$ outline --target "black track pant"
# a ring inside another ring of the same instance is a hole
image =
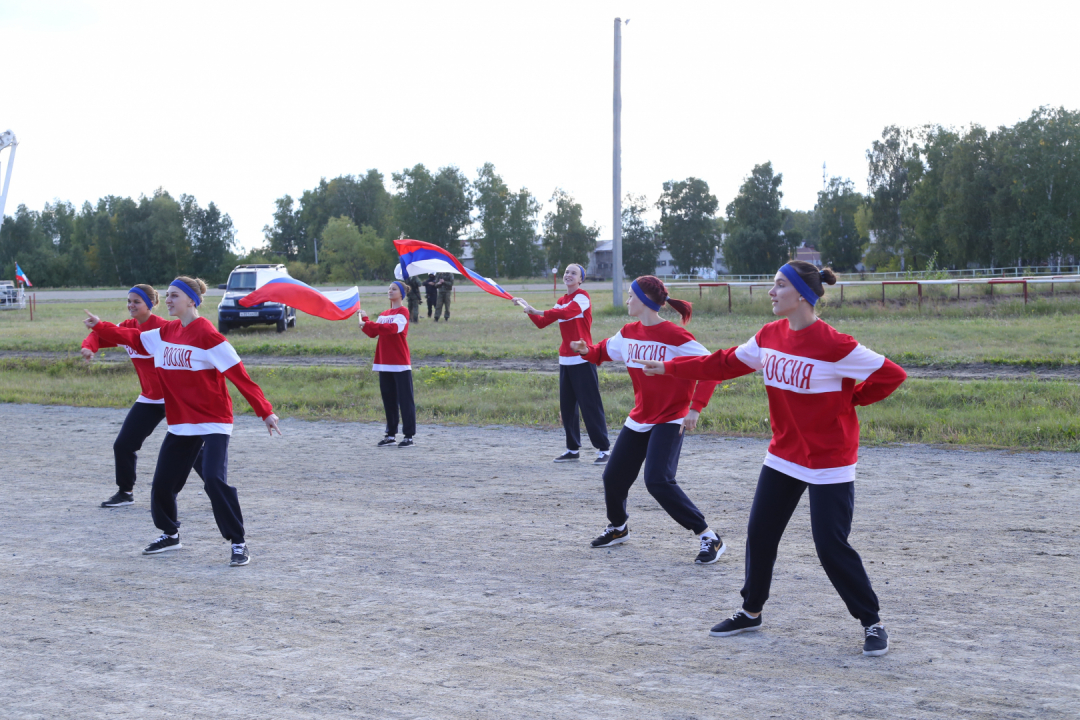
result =
[[[427,315],[431,319],[433,311],[437,301],[435,293],[427,293],[426,297]]]
[[[584,421],[592,446],[598,450],[607,451],[610,447],[607,431],[606,418],[600,393],[596,366],[590,363],[583,363],[572,365],[560,365],[560,406],[562,421],[566,437],[566,446],[569,450],[578,451],[581,446],[579,412]]]
[[[183,436],[167,433],[161,447],[151,493],[151,512],[155,525],[168,535],[177,534],[179,526],[176,498],[192,469],[196,468],[204,481],[204,489],[211,503],[216,523],[223,537],[234,543],[243,543],[245,538],[242,514],[236,489],[227,483],[228,448],[230,436],[223,434],[211,434],[200,436]]]
[[[156,404],[136,402],[131,408],[113,445],[115,460],[116,483],[120,491],[130,493],[133,489],[136,479],[137,454],[146,438],[150,436],[165,417],[164,404]]]
[[[676,482],[676,475],[683,439],[682,426],[675,424],[660,424],[645,432],[638,432],[626,427],[621,430],[603,474],[603,479],[608,520],[614,527],[621,527],[628,519],[626,504],[629,490],[637,478],[643,463],[646,489],[679,525],[699,534],[709,527],[703,515]]]
[[[745,562],[745,583],[741,593],[744,599],[743,608],[754,613],[760,612],[768,597],[779,543],[787,525],[805,490],[809,487],[811,526],[818,558],[831,582],[847,606],[849,612],[866,627],[879,622],[879,604],[859,555],[848,542],[854,507],[854,482],[822,485],[805,483],[767,466],[762,466],[749,518]]]
[[[414,437],[416,430],[416,416],[413,389],[413,382],[411,370],[396,372],[379,371],[380,389],[387,421],[386,426],[386,435],[393,436],[397,434],[399,419],[399,407],[402,430],[405,437]]]

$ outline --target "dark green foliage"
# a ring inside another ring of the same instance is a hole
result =
[[[525,187],[513,193],[489,162],[478,170],[478,179],[474,182],[475,198],[480,234],[471,240],[475,253],[476,271],[493,277],[532,276],[543,272],[543,257],[536,241],[535,223],[540,206]]]
[[[70,203],[47,204],[40,214],[20,205],[14,216],[5,218],[0,235],[0,270],[4,277],[12,277],[17,260],[37,287],[151,284],[162,285],[180,274],[196,275],[212,283],[223,280],[235,261],[235,239],[231,218],[212,203],[204,209],[190,196],[184,194],[179,202],[160,188],[150,197],[143,196],[137,200],[110,196],[99,200],[96,206],[85,202],[77,215]]]
[[[671,254],[678,273],[689,274],[700,268],[712,268],[715,252],[719,242],[719,236],[716,231],[715,215],[719,205],[716,197],[709,192],[709,185],[703,180],[691,177],[684,181],[668,181],[663,184],[663,193],[656,205],[661,211],[660,228],[663,242]]]
[[[406,237],[432,243],[447,249],[457,257],[461,254],[461,235],[471,222],[470,215],[472,207],[472,188],[463,173],[456,167],[443,167],[434,176],[421,164],[392,175],[398,194],[395,198],[396,215],[398,228]]]
[[[595,248],[599,230],[596,226],[586,226],[582,220],[582,206],[563,190],[558,189],[552,195],[551,202],[555,203],[555,210],[547,214],[543,222],[543,232],[542,241],[548,266],[561,269],[571,262],[587,267],[589,263],[589,255]]]
[[[867,239],[861,236],[855,222],[855,216],[863,201],[862,196],[854,190],[854,184],[848,179],[830,178],[827,188],[818,194],[818,201],[815,211],[820,219],[818,225],[819,241],[816,246],[821,254],[822,263],[836,270],[845,271],[853,270],[861,260]],[[795,241],[794,232],[787,234],[787,239],[791,242]]]
[[[781,209],[781,201],[783,194],[779,189],[782,182],[782,174],[774,174],[770,161],[756,166],[741,186],[739,194],[727,207],[726,237],[723,244],[723,254],[730,273],[737,274],[770,274],[789,259],[794,249],[790,238],[781,234],[785,214]]]
[[[648,223],[645,217],[648,208],[646,197],[627,195],[622,211],[622,233],[623,263],[625,276],[631,278],[654,274],[660,251],[660,234],[657,228]]]

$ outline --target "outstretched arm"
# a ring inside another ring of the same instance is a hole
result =
[[[752,373],[755,369],[741,361],[736,355],[737,347],[716,351],[708,356],[689,356],[679,357],[667,362],[644,360],[636,361],[645,366],[645,373],[649,375],[659,375],[666,374],[685,379],[720,382]]]
[[[273,412],[272,406],[266,399],[259,385],[252,380],[241,362],[237,362],[223,373],[247,400],[258,417],[263,420],[271,436],[276,430],[280,436],[282,434],[278,425],[278,418]]]
[[[95,315],[86,310],[87,318],[83,321],[87,328],[93,331],[102,347],[111,347],[119,345],[126,345],[142,355],[153,355],[143,345],[141,338],[142,333],[136,328],[125,328],[106,321],[102,321]]]
[[[884,399],[897,389],[907,379],[907,374],[902,368],[886,358],[881,368],[871,374],[866,380],[855,387],[852,397],[852,401],[855,406],[863,406],[872,404]]]

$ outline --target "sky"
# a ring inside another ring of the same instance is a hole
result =
[[[614,17],[630,19],[622,29],[622,191],[656,201],[668,179],[704,178],[724,209],[755,165],[769,161],[783,177],[784,206],[812,210],[825,171],[866,189],[866,151],[887,125],[1012,125],[1043,105],[1080,109],[1075,33],[1080,17],[1080,2],[787,2],[548,0],[542,3],[488,2],[105,2],[0,0],[0,130],[12,129],[19,141],[6,212],[64,199],[79,206],[107,195],[191,194],[204,206],[212,201],[232,216],[241,248],[260,246],[277,198],[315,187],[320,179],[379,169],[392,189],[392,174],[421,162],[431,170],[454,164],[470,178],[489,161],[512,188],[527,187],[547,208],[557,187],[581,202],[586,220],[610,238],[612,225],[612,101]],[[6,171],[9,150],[0,153]]]

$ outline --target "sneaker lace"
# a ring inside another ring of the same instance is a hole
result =
[[[702,536],[701,539],[700,552],[705,553],[711,551],[711,543],[713,540],[713,538],[706,536]]]
[[[162,533],[162,534],[155,543],[156,544],[157,543],[166,542],[172,539],[168,534]]]
[[[872,637],[879,637],[879,632],[878,632],[881,627],[880,625],[874,625],[865,627],[865,633],[867,638]]]
[[[247,545],[242,545],[232,544],[232,554],[243,554],[243,553]]]

